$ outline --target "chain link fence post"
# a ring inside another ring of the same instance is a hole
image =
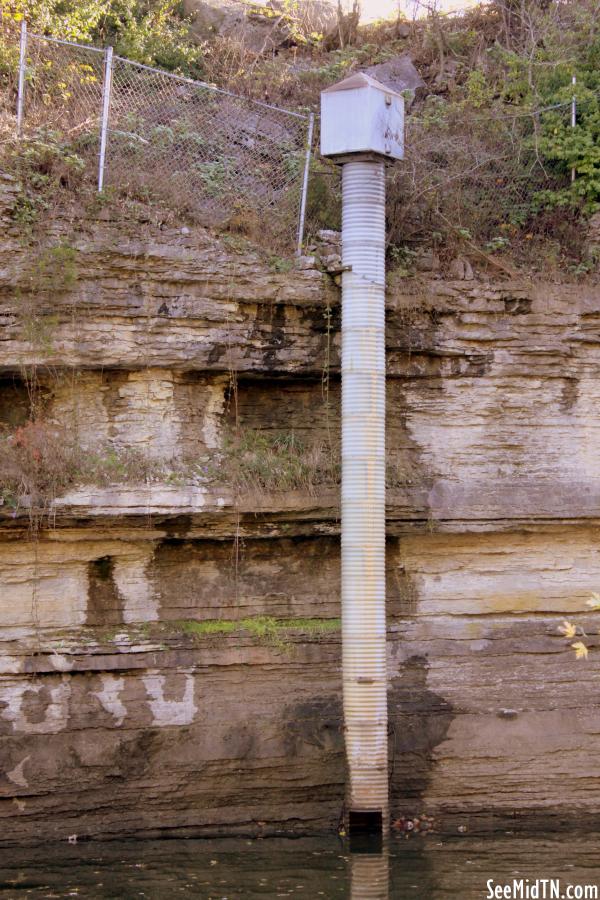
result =
[[[103,191],[107,140],[108,138],[108,125],[110,113],[111,94],[112,90],[113,58],[113,47],[106,47],[105,56],[103,80],[101,120],[100,131],[100,143],[98,177],[98,192]]]
[[[16,127],[17,135],[17,139],[21,139],[22,133],[24,106],[27,45],[27,24],[25,19],[21,20],[20,49],[18,83],[17,108],[17,123]]]
[[[298,256],[302,256],[302,250],[304,234],[308,186],[314,127],[314,114],[311,113],[309,119],[303,180],[298,230],[297,251]]]
[[[574,92],[572,97],[571,108],[571,128],[575,130],[576,124],[576,119],[577,115],[576,102],[575,88],[576,84],[576,77],[574,74],[572,78],[572,83]],[[575,167],[572,167],[571,172],[571,182],[573,183],[576,178],[576,171]]]

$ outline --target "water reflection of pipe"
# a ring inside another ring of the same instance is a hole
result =
[[[351,872],[351,883],[350,896],[351,900],[389,900],[389,857],[387,844],[384,843],[379,853],[352,853],[350,858]]]

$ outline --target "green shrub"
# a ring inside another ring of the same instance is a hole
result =
[[[64,139],[61,132],[40,128],[35,135],[22,143],[18,148],[14,148],[12,157],[15,171],[23,180],[25,184],[36,189],[56,188],[60,186],[73,187],[80,179],[85,169],[85,161],[70,141]]]
[[[2,155],[2,167],[18,178],[22,188],[12,214],[15,221],[20,224],[25,234],[32,232],[36,226],[40,227],[45,213],[50,213],[60,197],[61,188],[81,191],[90,175],[91,169],[87,166],[78,144],[64,138],[60,132],[50,129],[40,128],[29,138],[18,143],[12,142],[7,144]]]

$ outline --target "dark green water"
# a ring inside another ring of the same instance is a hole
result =
[[[5,898],[41,897],[46,898],[152,898],[158,900],[191,896],[203,900],[236,900],[240,898],[350,898],[356,900],[395,898],[440,898],[487,898],[489,878],[502,885],[516,880],[557,878],[564,892],[568,884],[597,886],[600,900],[600,842],[596,835],[525,838],[509,835],[491,839],[458,838],[445,839],[433,835],[406,839],[393,837],[384,853],[352,853],[346,842],[338,838],[185,840],[54,845],[42,848],[0,850],[0,897]]]

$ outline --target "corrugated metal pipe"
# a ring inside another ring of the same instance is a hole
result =
[[[342,263],[344,268],[342,279],[342,497],[341,501],[342,589],[343,699],[349,779],[347,805],[351,813],[381,813],[381,823],[385,829],[388,817],[388,784],[385,571],[385,176],[383,159],[359,159],[343,163]]]
[[[385,161],[401,160],[404,155],[404,100],[400,94],[365,73],[356,73],[321,93],[321,154],[342,166],[343,195],[342,222],[342,551],[342,636],[343,698],[349,782],[347,793],[349,831],[386,831],[389,819],[387,737],[385,563]]]

